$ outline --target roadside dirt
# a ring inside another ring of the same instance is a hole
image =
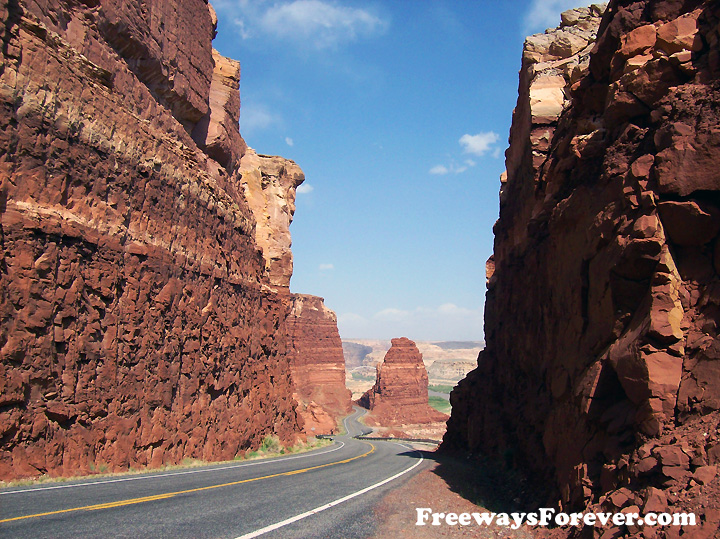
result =
[[[501,526],[480,526],[476,524],[450,526],[444,523],[438,526],[429,525],[417,526],[417,508],[431,508],[433,512],[456,513],[455,514],[491,511],[498,512],[512,512],[517,504],[513,500],[516,487],[502,484],[503,479],[488,470],[481,470],[477,464],[455,457],[438,457],[434,452],[425,450],[422,455],[430,462],[430,466],[415,476],[402,486],[389,493],[374,509],[378,527],[373,539],[385,539],[389,537],[423,539],[451,537],[458,538],[528,539],[536,537],[534,530],[524,527],[514,530]]]

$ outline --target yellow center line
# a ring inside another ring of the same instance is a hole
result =
[[[130,499],[100,504],[78,507],[54,511],[9,518],[0,520],[1,523],[52,515],[78,511],[90,511],[118,507],[170,498],[178,495],[204,491],[219,488],[231,486],[277,477],[294,475],[331,466],[347,463],[367,456],[371,454],[375,451],[375,446],[370,443],[371,449],[365,453],[354,457],[338,461],[287,472],[273,474],[255,478],[247,479],[221,484],[184,490],[151,496]]]

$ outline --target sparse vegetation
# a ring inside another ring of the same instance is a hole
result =
[[[103,463],[97,465],[93,462],[92,461],[89,465],[90,472],[94,475],[97,474],[103,474],[107,473],[108,469],[108,465]]]
[[[277,436],[270,435],[265,437],[258,450],[254,451],[249,451],[242,455],[237,455],[234,460],[247,460],[259,458],[269,458],[283,455],[308,451],[329,445],[333,442],[328,439],[311,437],[305,442],[299,442],[292,446],[286,447],[281,444]]]
[[[446,414],[450,414],[451,410],[450,402],[446,399],[441,397],[433,396],[429,396],[428,400],[428,404],[435,409],[441,412]]]
[[[263,441],[258,451],[252,451],[242,455],[237,455],[233,461],[275,457],[285,454],[306,452],[333,444],[332,440],[311,437],[305,442],[299,442],[289,447],[283,447],[276,436],[268,436]],[[155,468],[145,467],[136,468],[131,466],[127,471],[121,472],[108,473],[109,466],[103,463],[99,464],[90,463],[89,467],[92,477],[111,477],[129,475],[138,475],[146,473],[156,473],[171,470],[223,464],[223,462],[212,462],[189,458],[184,458],[180,464],[170,464]],[[80,479],[88,476],[55,477],[46,475],[35,478],[30,478],[11,481],[0,481],[0,487],[32,485],[43,483],[58,483]]]
[[[449,394],[454,388],[454,386],[446,385],[434,384],[427,386],[429,390],[441,393]]]

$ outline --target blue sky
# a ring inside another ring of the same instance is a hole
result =
[[[558,25],[560,11],[583,4],[582,0],[456,1],[250,0],[214,0],[220,23],[214,45],[221,54],[241,61],[241,132],[249,145],[262,154],[281,155],[297,162],[307,177],[297,196],[295,219],[291,227],[295,267],[290,290],[324,297],[327,306],[337,312],[341,338],[385,339],[402,336],[417,340],[483,340],[484,264],[492,252],[492,227],[498,215],[498,191],[513,108],[516,100],[523,37]]]

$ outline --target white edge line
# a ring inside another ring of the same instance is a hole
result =
[[[146,479],[152,479],[165,477],[208,472],[224,470],[277,462],[283,462],[300,458],[304,458],[326,454],[336,451],[345,446],[344,442],[340,442],[339,446],[332,449],[320,452],[315,452],[299,455],[275,458],[271,460],[260,460],[252,462],[225,466],[206,468],[198,470],[192,470],[149,475],[140,475],[131,477],[105,480],[85,483],[56,485],[52,486],[22,489],[20,490],[0,492],[0,495],[31,493],[42,491],[66,488],[82,487],[105,484]]]
[[[382,486],[411,471],[423,462],[423,458],[419,451],[415,450],[420,456],[420,460],[410,467],[382,481],[351,494],[328,503],[306,512],[287,519],[283,521],[265,527],[250,533],[240,536],[234,539],[251,539],[257,537],[308,517],[330,508]]]

